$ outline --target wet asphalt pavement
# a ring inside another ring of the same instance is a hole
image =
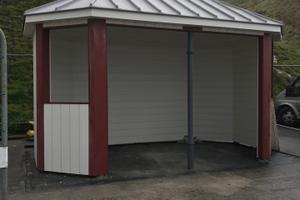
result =
[[[110,147],[110,175],[106,177],[93,178],[51,173],[38,172],[34,167],[32,142],[24,140],[9,141],[10,148],[9,153],[9,181],[10,199],[97,199],[233,199],[300,199],[300,158],[285,154],[274,152],[271,162],[263,163],[255,158],[256,150],[235,144],[215,143],[202,143],[195,145],[195,170],[188,172],[186,168],[186,145],[178,143],[139,144],[114,146]]]
[[[299,156],[300,158],[300,129],[296,128],[285,127],[283,126],[278,126],[278,132],[279,138],[280,150],[281,152],[289,154]]]

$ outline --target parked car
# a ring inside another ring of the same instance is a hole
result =
[[[298,77],[293,83],[286,87],[286,89],[281,92],[276,98],[275,103],[276,114],[277,118],[277,122],[280,124],[288,126],[297,126],[299,121],[300,121],[300,77]]]

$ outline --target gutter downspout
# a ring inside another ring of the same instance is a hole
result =
[[[7,115],[7,44],[5,35],[1,28],[0,29],[0,48],[1,70],[1,98],[2,114],[1,118],[2,126],[2,138],[1,147],[2,151],[0,153],[2,152],[3,153],[4,161],[7,165],[8,156],[7,155],[8,144],[7,139],[8,127],[7,122],[8,124]],[[1,196],[0,196],[2,200],[7,200],[8,198],[8,171],[7,166],[3,166],[5,167],[1,169],[1,179],[0,181],[2,192]]]
[[[187,34],[187,76],[188,86],[187,90],[188,102],[188,142],[187,161],[187,165],[189,170],[193,169],[194,167],[194,148],[193,129],[193,85],[192,58],[192,53],[193,55],[192,48],[192,33],[189,31]]]

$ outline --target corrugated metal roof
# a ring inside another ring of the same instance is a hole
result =
[[[26,11],[25,16],[49,13],[54,13],[81,9],[92,8],[98,9],[135,12],[136,13],[144,13],[164,15],[187,17],[206,19],[252,23],[282,26],[281,22],[272,19],[236,6],[231,5],[219,0],[58,0]]]

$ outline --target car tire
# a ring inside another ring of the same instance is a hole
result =
[[[297,122],[297,117],[295,113],[292,108],[288,107],[282,107],[279,111],[277,116],[278,122],[279,124],[287,126],[292,126],[292,127],[296,126]]]

